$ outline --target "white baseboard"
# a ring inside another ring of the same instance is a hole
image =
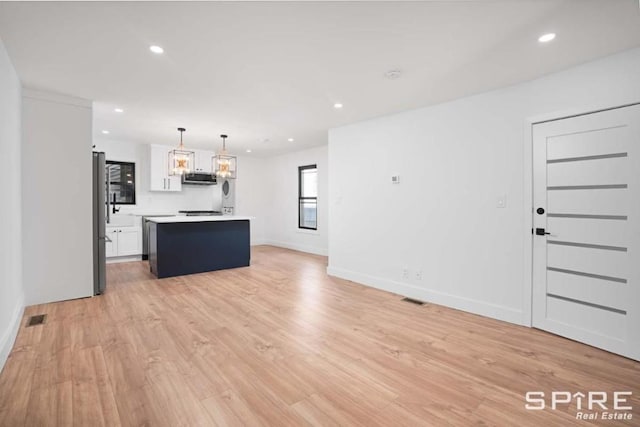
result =
[[[0,338],[0,372],[1,372],[12,349],[20,326],[24,310],[24,295],[21,295],[17,302],[9,325]]]
[[[373,276],[344,269],[328,266],[327,269],[327,274],[386,291],[398,294],[423,301],[429,302],[496,319],[520,325],[522,325],[523,315],[521,311],[507,307],[445,293]]]
[[[277,241],[269,240],[265,240],[263,244],[285,248],[307,253],[324,256],[328,256],[328,250],[325,248],[319,248],[311,246],[295,244],[295,243]]]

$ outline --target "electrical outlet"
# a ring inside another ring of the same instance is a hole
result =
[[[416,280],[421,281],[422,279],[422,272],[421,270],[417,270],[415,273],[415,278]]]
[[[405,267],[404,269],[403,267],[402,273],[402,277],[405,279],[409,279],[409,269]]]

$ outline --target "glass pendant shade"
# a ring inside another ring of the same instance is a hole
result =
[[[168,162],[168,173],[170,176],[181,175],[192,172],[195,164],[195,153],[192,151],[185,150],[182,139],[182,134],[186,129],[182,128],[178,128],[180,135],[180,143],[179,147],[173,150],[169,151]]]
[[[237,177],[237,157],[229,154],[226,149],[226,135],[220,135],[223,139],[223,148],[216,155],[212,157],[212,169],[217,178],[234,179]]]

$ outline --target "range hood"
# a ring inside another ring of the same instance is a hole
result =
[[[182,184],[189,185],[216,185],[217,183],[216,176],[209,173],[196,172],[194,173],[187,173],[182,175]]]

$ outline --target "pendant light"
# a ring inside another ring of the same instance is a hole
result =
[[[180,133],[180,143],[177,149],[169,151],[169,168],[168,172],[170,176],[188,174],[193,170],[195,163],[195,153],[184,149],[183,140],[183,133],[187,130],[184,128],[179,128],[177,129]]]
[[[223,141],[222,148],[216,155],[212,157],[213,165],[212,163],[212,168],[217,178],[235,179],[237,174],[237,160],[236,156],[230,156],[226,149],[226,141],[227,135],[220,135]]]

